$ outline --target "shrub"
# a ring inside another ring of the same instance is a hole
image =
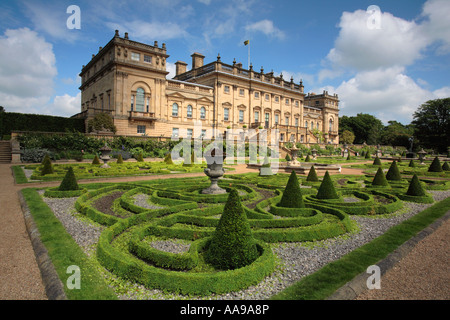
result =
[[[31,149],[26,149],[22,152],[21,159],[21,160],[25,162],[42,163],[43,160],[45,156],[49,154],[49,152],[47,149],[33,148]]]
[[[443,171],[450,171],[450,167],[447,162],[444,162],[443,166],[442,167]]]
[[[172,160],[171,153],[172,152],[168,152],[165,156],[164,158],[164,162],[167,164],[174,164]]]
[[[139,162],[143,162],[144,161],[143,154],[141,153],[139,153],[136,160]]]
[[[305,157],[305,162],[311,162],[310,156],[308,154],[306,158]]]
[[[381,161],[377,155],[373,162],[373,165],[381,165]]]
[[[71,166],[69,168],[66,174],[59,187],[59,191],[67,191],[78,190],[79,188],[75,175]]]
[[[370,151],[367,151],[366,155],[365,153],[365,159],[371,159],[371,156]]]
[[[436,156],[430,165],[428,169],[428,172],[442,172],[443,170],[441,166],[440,162],[437,156]]]
[[[96,154],[92,162],[93,165],[99,165],[100,163],[99,159],[97,155]]]
[[[415,168],[416,167],[415,162],[411,159],[408,166],[412,168]]]
[[[41,175],[51,174],[54,173],[53,167],[49,156],[47,155],[46,154],[42,163],[43,167],[41,171]]]
[[[94,118],[88,121],[88,132],[99,131],[110,131],[114,133],[116,133],[117,130],[113,119],[110,114],[104,113],[97,113]]]
[[[241,203],[237,190],[233,188],[230,193],[222,215],[206,254],[207,261],[219,269],[235,269],[243,267],[253,262],[259,255],[246,215]]]
[[[318,192],[316,196],[317,199],[339,199],[339,197],[336,191],[328,171],[326,171],[322,182],[319,188]]]
[[[285,159],[287,161],[291,161],[291,158],[289,154],[286,154]]]
[[[383,170],[379,167],[374,178],[372,182],[372,185],[377,186],[389,186],[389,184],[387,180],[384,175]]]
[[[397,165],[397,162],[394,160],[391,165],[386,175],[386,179],[389,180],[401,180],[401,175]]]
[[[415,173],[411,181],[408,189],[406,193],[406,195],[413,196],[425,196],[426,194],[421,184],[417,175]]]
[[[303,200],[302,194],[298,180],[295,171],[293,170],[290,176],[285,189],[282,197],[277,206],[283,207],[294,208],[301,208],[305,207]]]
[[[310,170],[306,179],[306,181],[314,182],[318,182],[319,181],[314,165],[313,165]]]
[[[122,154],[119,154],[117,158],[117,162],[115,163],[119,164],[123,164],[123,159]]]

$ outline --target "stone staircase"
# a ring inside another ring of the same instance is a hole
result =
[[[10,141],[0,141],[0,163],[11,163],[11,146]]]

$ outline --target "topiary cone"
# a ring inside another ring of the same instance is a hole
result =
[[[394,160],[391,165],[386,175],[386,179],[389,180],[401,180],[401,175],[397,165],[397,162]]]
[[[306,158],[305,157],[305,162],[311,162],[310,156],[308,154]]]
[[[389,184],[387,180],[384,175],[383,170],[379,167],[374,178],[372,182],[372,185],[377,186],[389,186]]]
[[[428,169],[428,172],[441,172],[443,171],[439,160],[437,156],[436,156],[430,165]]]
[[[445,171],[450,171],[450,167],[447,162],[444,162],[443,166],[442,164],[442,169]]]
[[[406,195],[413,196],[425,196],[426,194],[421,184],[417,175],[415,173],[411,181],[408,189],[406,193]]]
[[[373,165],[381,165],[381,161],[377,155],[373,162]]]
[[[415,162],[412,160],[411,159],[408,166],[413,168],[416,167]]]
[[[122,154],[119,154],[116,162],[118,164],[123,164],[123,159]]]
[[[322,182],[318,190],[318,192],[316,196],[317,199],[339,199],[339,196],[336,191],[328,171],[326,171]]]
[[[79,190],[79,186],[78,186],[76,178],[74,173],[72,167],[69,167],[68,171],[66,172],[65,176],[60,185],[58,189],[60,191],[66,191],[75,190]]]
[[[246,215],[241,203],[237,190],[233,188],[230,192],[228,199],[218,225],[211,241],[205,257],[207,261],[217,268],[224,270],[240,268],[253,262],[259,255]]]
[[[43,160],[42,165],[43,163],[43,169],[42,167],[41,175],[51,174],[54,173],[54,172],[50,158],[48,155],[46,155]]]
[[[314,165],[313,165],[310,170],[306,179],[306,181],[314,182],[318,182],[319,180],[319,179],[316,172]]]
[[[97,165],[100,164],[100,161],[98,156],[96,154],[92,162],[93,165]]]
[[[278,204],[279,207],[297,208],[301,208],[305,207],[302,194],[298,180],[295,171],[292,171],[280,201]]]

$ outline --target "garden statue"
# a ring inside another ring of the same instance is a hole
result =
[[[410,145],[409,149],[406,155],[407,158],[415,158],[416,155],[415,154],[413,151],[413,143],[414,139],[412,136],[408,139],[410,143]]]
[[[100,159],[105,163],[100,167],[103,168],[110,168],[110,166],[106,163],[110,160],[110,156],[109,156],[112,150],[112,149],[108,147],[106,143],[105,144],[100,150],[101,154],[101,155]]]
[[[211,151],[206,152],[205,157],[207,163],[207,167],[204,172],[210,179],[211,183],[210,187],[209,187],[201,191],[204,194],[222,194],[226,193],[226,190],[219,187],[218,184],[218,180],[223,176],[225,171],[223,168],[224,159],[226,158],[226,154],[223,153],[222,149],[215,147],[210,150]]]
[[[290,156],[290,161],[287,162],[287,166],[290,167],[301,166],[301,163],[297,160],[298,154],[298,152],[301,150],[297,148],[295,144],[290,148],[286,148],[288,147],[283,146],[283,148]]]
[[[424,149],[422,147],[421,151],[418,152],[420,163],[420,164],[424,164],[425,155],[427,154],[426,151],[422,150]]]

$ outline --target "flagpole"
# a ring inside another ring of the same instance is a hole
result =
[[[250,68],[250,42],[248,45],[248,71]]]

